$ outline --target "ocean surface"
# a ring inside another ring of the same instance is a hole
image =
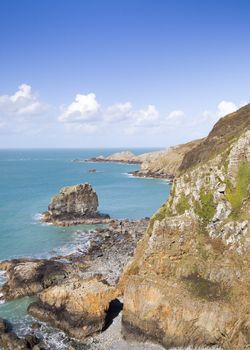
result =
[[[150,216],[164,203],[169,194],[170,186],[166,181],[158,179],[149,179],[130,177],[127,172],[139,169],[139,165],[128,165],[124,164],[72,162],[76,159],[85,159],[100,155],[106,156],[122,149],[55,149],[51,150],[0,150],[0,260],[22,257],[33,257],[37,258],[68,254],[84,248],[88,240],[88,231],[93,230],[95,226],[85,225],[64,228],[56,227],[52,225],[42,224],[39,220],[41,213],[45,211],[52,196],[58,193],[61,187],[87,182],[91,183],[98,195],[100,212],[106,213],[115,218],[128,218],[132,219]],[[0,304],[0,317],[6,318],[13,322],[17,332],[22,333],[23,329],[28,330],[27,325],[32,319],[26,315],[26,309],[31,300],[30,298],[25,298],[16,301]],[[60,332],[55,332],[44,325],[44,334],[50,334],[48,342],[53,340],[57,345],[49,343],[52,349],[64,349],[63,338]],[[154,149],[130,149],[133,153],[138,154],[151,151]],[[5,280],[4,273],[0,271],[0,286]],[[91,169],[96,169],[95,173],[87,171]]]

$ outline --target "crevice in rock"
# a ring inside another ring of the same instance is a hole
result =
[[[114,319],[118,316],[123,309],[123,304],[120,300],[116,298],[110,302],[109,307],[106,314],[105,323],[103,328],[102,331],[106,331],[111,325],[112,324]]]

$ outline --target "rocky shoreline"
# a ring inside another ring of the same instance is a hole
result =
[[[159,179],[163,179],[170,183],[173,183],[174,177],[174,175],[172,174],[167,174],[155,172],[148,171],[148,172],[143,171],[139,170],[135,170],[137,171],[129,172],[128,174],[133,176],[136,177],[146,178]]]
[[[85,336],[99,332],[107,326],[106,322],[111,322],[114,306],[109,309],[113,302],[121,309],[122,304],[117,299],[119,293],[116,286],[123,269],[133,254],[137,243],[142,237],[147,227],[149,219],[141,220],[113,220],[105,227],[96,228],[89,242],[88,249],[82,254],[73,254],[66,256],[60,256],[49,259],[17,259],[0,262],[0,270],[6,270],[6,281],[0,290],[3,300],[12,300],[29,295],[38,297],[37,301],[29,306],[28,312],[40,321],[44,321],[53,326],[61,329],[70,335],[79,339],[87,346],[89,339]],[[19,349],[16,344],[26,345],[25,338],[18,339],[17,335],[8,335],[7,331],[0,328],[0,347],[7,349]],[[37,339],[36,349],[47,349],[43,346],[38,348],[39,341],[43,344],[41,339]],[[35,329],[34,333],[26,335],[36,337]],[[86,304],[85,317],[82,317]],[[72,296],[67,300],[66,295]],[[19,348],[27,350],[24,346]],[[82,304],[78,301],[82,299]]]

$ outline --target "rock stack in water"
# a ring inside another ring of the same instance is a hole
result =
[[[76,224],[98,222],[109,218],[109,215],[102,215],[97,211],[98,207],[98,198],[96,193],[90,184],[86,183],[77,185],[65,187],[60,190],[59,194],[52,198],[52,200],[48,207],[48,211],[44,213],[43,218],[45,222],[50,222],[57,225],[71,225]]]

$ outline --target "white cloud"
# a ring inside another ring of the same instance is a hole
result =
[[[134,126],[149,127],[155,126],[156,124],[159,120],[160,119],[158,110],[156,108],[154,105],[149,105],[144,109],[142,109],[133,113],[134,119]]]
[[[40,101],[38,96],[32,91],[32,86],[25,84],[21,84],[16,92],[12,95],[4,95],[0,96],[0,111],[3,116],[10,116],[14,117],[19,115],[26,116],[30,116],[39,114],[45,111],[47,107],[44,103]]]
[[[218,107],[217,115],[220,117],[222,117],[228,114],[235,112],[239,107],[232,102],[230,101],[226,101],[224,100],[219,103],[217,109]]]
[[[170,113],[169,114],[166,119],[167,120],[169,121],[174,120],[178,120],[183,118],[185,114],[183,111],[179,110],[175,110]]]
[[[132,117],[132,110],[133,106],[132,106],[131,102],[126,102],[124,103],[119,103],[109,106],[104,114],[104,120],[107,122],[113,123],[114,122],[119,122],[124,121]]]
[[[66,107],[58,118],[59,122],[63,123],[67,126],[67,130],[77,130],[86,133],[93,132],[101,128],[107,128],[111,124],[115,126],[117,124],[124,125],[120,127],[136,130],[140,128],[154,128],[160,121],[160,116],[158,111],[154,105],[148,105],[144,108],[138,110],[134,109],[132,103],[128,101],[126,102],[122,102],[111,105],[106,108],[102,108],[98,102],[95,93],[90,93],[86,95],[77,94],[74,101]],[[68,126],[75,124],[74,128]]]
[[[223,117],[233,112],[234,112],[247,103],[245,103],[237,105],[231,101],[227,101],[223,100],[224,101],[219,102],[217,106],[216,110],[212,111],[213,110],[204,110],[198,118],[194,118],[191,122],[191,125],[194,127],[201,125],[206,125],[210,128],[222,117]]]
[[[86,95],[81,94],[77,94],[74,101],[69,105],[68,106],[59,117],[58,119],[60,122],[67,123],[80,123],[91,122],[95,120],[100,109],[100,105],[97,101],[96,96],[94,93],[90,93]]]

